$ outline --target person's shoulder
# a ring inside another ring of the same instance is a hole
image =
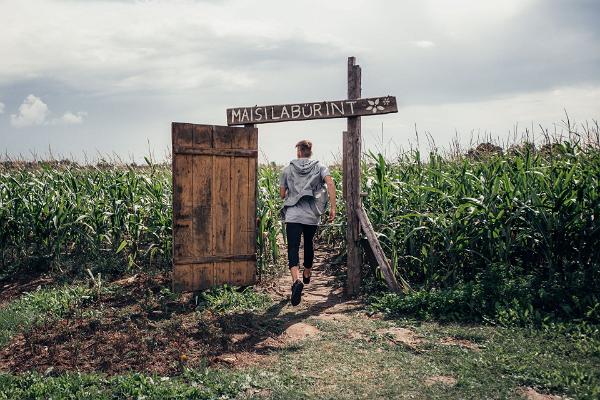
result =
[[[321,176],[322,176],[322,179],[326,179],[324,178],[331,175],[331,173],[329,167],[323,164],[319,164]]]
[[[282,168],[281,171],[281,176],[284,177],[288,175],[290,170],[290,164],[288,164]]]

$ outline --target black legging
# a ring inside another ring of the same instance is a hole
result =
[[[312,268],[314,256],[313,239],[317,229],[317,225],[309,225],[298,223],[286,223],[286,229],[288,245],[288,265],[290,268],[299,265],[299,249],[302,233],[304,236],[304,260],[303,264],[305,268]]]

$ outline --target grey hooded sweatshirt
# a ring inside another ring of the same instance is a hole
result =
[[[314,202],[313,194],[323,183],[325,177],[330,175],[328,168],[320,164],[317,160],[312,160],[307,158],[293,159],[288,166],[284,168],[280,180],[280,185],[289,191],[284,202],[283,212],[285,216],[285,222],[290,222],[301,223],[309,225],[317,225],[319,218],[315,213],[311,203]]]

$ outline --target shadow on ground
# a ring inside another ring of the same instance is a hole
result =
[[[0,370],[15,372],[34,371],[47,374],[55,374],[72,370],[84,372],[102,372],[110,375],[133,371],[149,372],[164,375],[178,375],[184,368],[215,363],[223,363],[238,367],[264,362],[285,346],[289,352],[295,348],[289,345],[319,331],[304,321],[310,317],[329,314],[344,314],[362,308],[362,304],[355,300],[346,299],[343,294],[343,272],[340,265],[333,264],[335,254],[331,249],[317,252],[311,283],[306,285],[301,305],[292,308],[289,301],[290,278],[284,274],[257,288],[269,294],[274,303],[265,311],[219,314],[206,309],[198,311],[190,293],[175,300],[163,295],[163,289],[170,286],[169,277],[143,275],[119,281],[114,292],[101,296],[88,305],[72,310],[70,314],[59,320],[38,321],[36,328],[15,336],[7,346],[0,350]]]

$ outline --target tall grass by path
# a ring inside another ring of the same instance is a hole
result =
[[[398,272],[420,290],[407,298],[390,295],[379,300],[379,307],[393,309],[398,312],[454,319],[499,319],[516,322],[539,321],[549,318],[577,318],[600,323],[600,150],[596,147],[585,147],[567,141],[553,144],[550,152],[533,151],[530,147],[512,154],[489,154],[482,158],[465,157],[451,160],[435,153],[430,153],[428,162],[423,162],[418,152],[405,153],[391,163],[380,154],[369,153],[364,175],[367,196],[364,201],[369,216]]]

